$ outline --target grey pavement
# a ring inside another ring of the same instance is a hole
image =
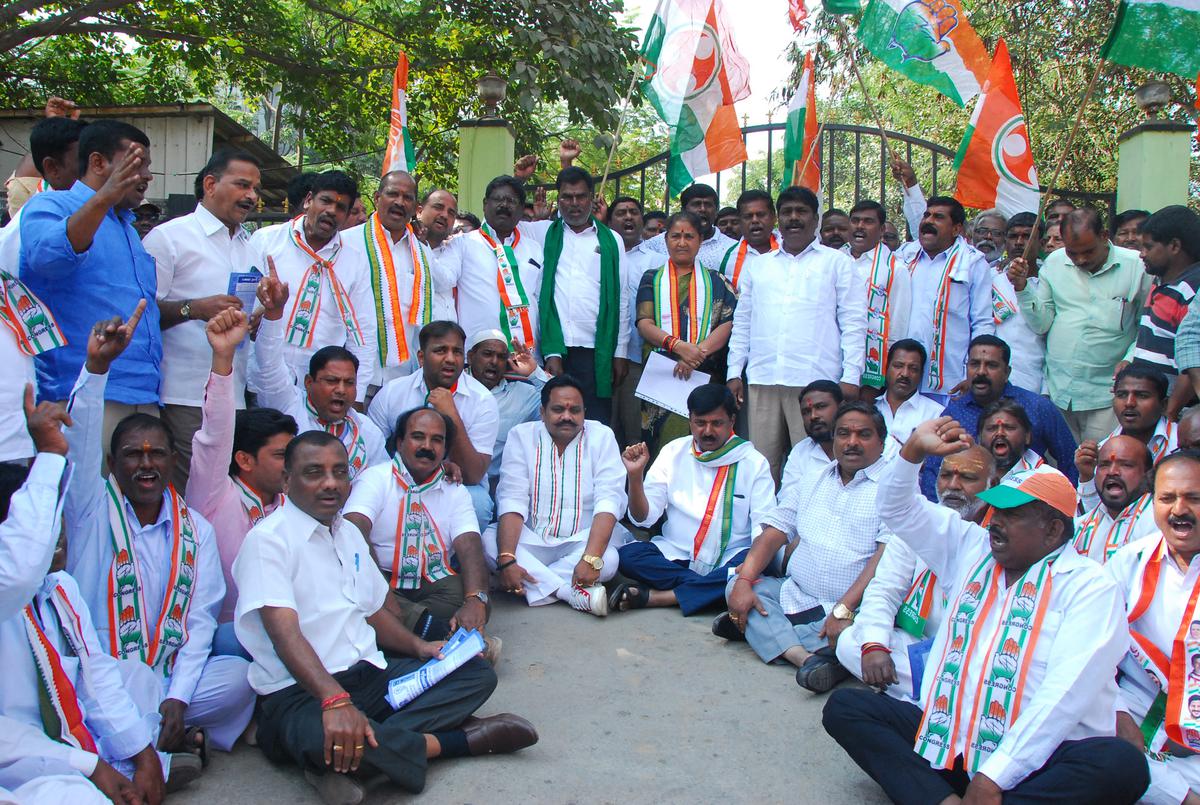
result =
[[[572,610],[563,603],[533,609],[499,593],[489,631],[504,639],[498,689],[478,714],[513,712],[529,718],[540,731],[539,744],[514,755],[432,762],[421,801],[432,803],[884,803],[887,799],[826,734],[819,723],[825,696],[815,696],[795,685],[793,668],[763,665],[745,643],[729,644],[708,632],[712,616],[682,617],[677,609],[614,613],[604,620]],[[272,765],[257,749],[240,745],[230,754],[215,752],[203,778],[168,800],[175,805],[226,803],[301,805],[321,802],[297,768]],[[417,799],[388,785],[370,792],[367,803],[382,805]]]

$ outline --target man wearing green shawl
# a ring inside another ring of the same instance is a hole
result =
[[[520,230],[543,242],[544,258],[539,299],[540,350],[548,372],[553,375],[570,374],[583,385],[585,407],[591,417],[609,425],[613,388],[627,375],[627,348],[630,330],[630,300],[622,290],[627,269],[625,253],[615,233],[593,216],[594,179],[585,169],[570,166],[561,171],[556,180],[558,216],[550,222],[522,222]]]

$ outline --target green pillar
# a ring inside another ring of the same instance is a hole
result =
[[[1144,209],[1153,212],[1167,205],[1187,203],[1193,125],[1152,119],[1121,134],[1119,140],[1117,195],[1117,212],[1132,209]]]
[[[515,132],[508,122],[499,117],[463,121],[459,128],[460,141],[459,162],[458,206],[459,212],[472,212],[482,220],[483,216],[482,202],[487,184],[498,175],[512,173],[515,157]]]

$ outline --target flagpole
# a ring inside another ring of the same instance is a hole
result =
[[[635,68],[628,88],[622,103],[621,110],[616,128],[606,161],[602,178],[597,195],[602,198],[615,152],[619,142],[620,135],[627,113],[630,101],[639,79],[639,71]]]
[[[809,165],[821,138],[825,123],[825,121],[821,121],[814,137],[813,141],[809,146],[802,162],[793,163],[793,170],[791,180],[792,186],[799,186],[801,180]]]

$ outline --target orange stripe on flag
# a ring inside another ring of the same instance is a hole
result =
[[[714,115],[705,135],[705,141],[710,172],[715,172],[729,168],[742,163],[748,158],[734,106],[731,104],[720,107]]]

